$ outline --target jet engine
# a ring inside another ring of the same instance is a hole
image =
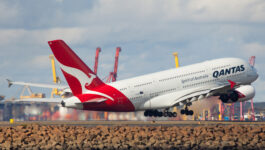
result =
[[[244,85],[239,87],[227,94],[221,94],[219,98],[220,100],[221,98],[222,102],[226,103],[230,103],[246,101],[252,99],[255,95],[255,90],[253,86],[249,85]]]
[[[238,99],[239,102],[246,101],[252,99],[255,95],[255,90],[253,86],[249,85],[243,85],[245,86],[240,86],[240,87],[235,89],[235,90],[239,96]]]

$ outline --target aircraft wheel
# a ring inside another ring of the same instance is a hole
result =
[[[189,115],[193,115],[194,113],[191,109],[189,112],[188,110]]]
[[[189,111],[187,110],[185,110],[185,115],[189,115]]]
[[[173,113],[172,112],[168,112],[168,117],[173,117]]]
[[[181,109],[181,114],[184,115],[185,114],[185,110],[183,109]]]
[[[145,111],[144,114],[145,117],[149,116],[149,111]]]
[[[163,115],[163,113],[162,112],[158,112],[158,117],[162,117]]]
[[[154,113],[152,110],[149,110],[148,116],[151,117],[155,114]]]
[[[163,115],[164,117],[168,117],[168,112],[164,112]]]
[[[173,112],[173,117],[177,117],[177,113],[175,112]]]
[[[154,110],[154,114],[153,115],[154,117],[158,117],[158,111],[156,110]]]

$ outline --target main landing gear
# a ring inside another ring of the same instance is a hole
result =
[[[162,112],[163,111],[153,110],[147,110],[144,112],[144,116],[147,117],[177,117],[177,113],[175,112],[171,112],[167,110],[166,110]]]
[[[192,103],[188,103],[185,105],[185,109],[181,109],[181,111],[180,111],[183,116],[184,114],[187,115],[192,115],[195,113],[193,111],[188,109],[188,106],[192,105],[190,104]]]

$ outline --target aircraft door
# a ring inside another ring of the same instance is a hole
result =
[[[142,105],[147,105],[143,103],[146,103],[149,98],[147,97],[149,97],[149,93],[147,89],[143,87],[137,87],[131,86],[130,88],[129,86],[130,92],[130,96],[131,94],[130,99],[131,101],[137,109],[142,107]],[[146,107],[150,107],[150,103],[148,106],[144,106]]]

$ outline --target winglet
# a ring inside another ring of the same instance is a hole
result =
[[[8,87],[10,88],[13,84],[11,80],[7,79],[6,79],[8,83]]]
[[[230,80],[227,81],[230,83],[230,86],[232,90],[236,84],[236,83]]]

